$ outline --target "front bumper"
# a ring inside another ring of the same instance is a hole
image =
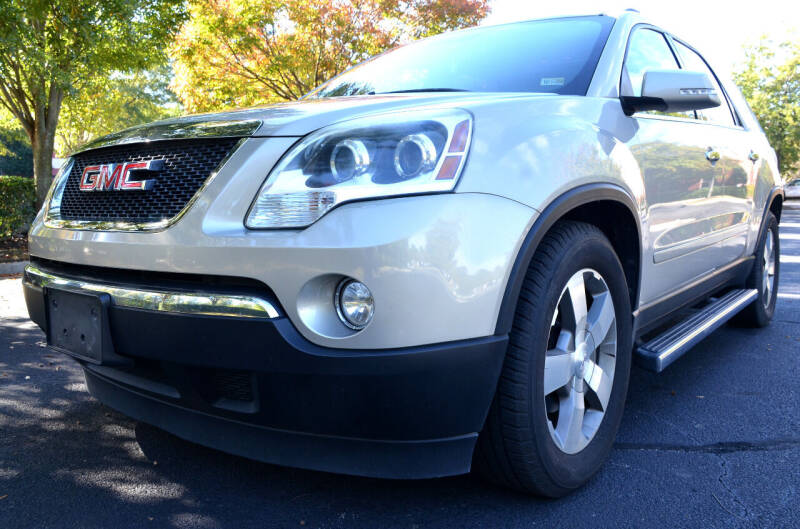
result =
[[[197,443],[266,462],[318,470],[389,478],[424,478],[469,472],[473,448],[493,397],[508,340],[504,335],[408,348],[371,351],[324,348],[311,343],[300,334],[282,312],[270,317],[245,317],[181,311],[169,304],[151,305],[144,309],[113,301],[107,310],[113,352],[129,362],[118,365],[96,365],[82,362],[90,392],[102,402],[130,416]],[[94,285],[94,291],[168,291],[171,287],[136,284],[114,284],[65,274],[60,268],[44,271],[60,280],[50,287]],[[30,316],[46,331],[45,289],[30,273],[22,281]],[[208,298],[233,294],[208,285]],[[260,292],[256,294],[269,303],[270,292]]]

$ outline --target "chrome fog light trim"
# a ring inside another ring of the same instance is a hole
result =
[[[355,330],[360,330],[366,327],[370,322],[374,314],[374,300],[371,292],[366,285],[358,281],[351,279],[343,279],[336,288],[334,303],[338,315],[343,324],[349,328]]]

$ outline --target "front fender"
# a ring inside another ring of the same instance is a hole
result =
[[[600,183],[612,184],[621,188],[632,198],[638,210],[644,210],[645,192],[641,169],[624,140],[635,133],[635,123],[625,117],[617,100],[570,97],[554,97],[527,101],[503,101],[470,108],[475,117],[473,141],[468,161],[457,190],[461,192],[478,192],[500,195],[542,211],[559,196],[579,186]]]

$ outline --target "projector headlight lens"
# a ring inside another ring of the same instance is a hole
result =
[[[394,162],[395,170],[400,177],[405,178],[412,178],[423,172],[433,170],[438,158],[436,146],[427,134],[414,134],[405,137],[400,141],[395,149]]]
[[[337,144],[333,149],[330,159],[330,168],[332,176],[337,183],[349,180],[364,173],[369,169],[370,163],[369,151],[363,142],[358,140],[347,139]]]

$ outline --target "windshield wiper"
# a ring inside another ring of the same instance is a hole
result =
[[[372,94],[376,95],[391,94],[404,93],[427,92],[467,92],[471,91],[466,89],[452,88],[420,88],[414,89],[398,90],[384,92],[374,93]]]

